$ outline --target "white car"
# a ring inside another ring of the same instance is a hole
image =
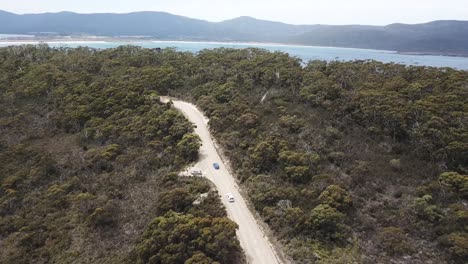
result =
[[[194,176],[202,176],[202,171],[200,169],[196,168],[192,168],[190,172],[191,175]]]
[[[230,202],[234,202],[234,197],[232,193],[227,193],[226,196],[228,201]]]

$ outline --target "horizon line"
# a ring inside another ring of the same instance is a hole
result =
[[[171,13],[166,11],[146,10],[139,11],[119,12],[102,12],[84,13],[73,11],[64,10],[62,11],[57,11],[33,13],[18,13],[1,9],[0,8],[0,12],[10,13],[11,14],[20,16],[25,15],[57,14],[64,13],[70,13],[80,15],[93,15],[106,14],[123,15],[139,13],[163,13],[175,16],[212,23],[220,23],[241,18],[248,18],[260,21],[279,23],[295,26],[366,26],[383,27],[397,24],[408,25],[417,25],[426,24],[434,22],[454,21],[457,22],[468,22],[468,20],[450,19],[446,19],[432,20],[424,22],[414,23],[409,23],[395,22],[387,24],[328,24],[315,23],[311,24],[297,24],[280,21],[271,20],[258,18],[250,16],[243,15],[219,21],[213,21],[205,19],[197,18]]]

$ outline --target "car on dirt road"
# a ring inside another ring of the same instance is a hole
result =
[[[232,193],[228,193],[227,192],[226,197],[229,202],[234,202],[234,197]]]
[[[195,176],[201,176],[203,175],[201,170],[197,168],[192,168],[190,171],[190,175]]]
[[[213,166],[217,171],[220,167],[218,163],[213,163]]]

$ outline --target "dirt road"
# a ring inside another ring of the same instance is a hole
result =
[[[270,243],[256,221],[239,192],[238,186],[217,151],[208,129],[208,119],[192,104],[181,101],[173,101],[174,107],[183,113],[186,118],[196,125],[195,131],[202,140],[202,144],[199,155],[199,160],[195,166],[202,170],[204,176],[213,182],[221,195],[221,199],[227,210],[228,217],[239,225],[237,235],[241,246],[245,252],[248,263],[257,264],[272,264],[281,263]],[[226,193],[232,193],[236,201],[231,203],[226,200]],[[220,166],[219,170],[214,169],[213,163],[217,162]],[[170,100],[162,96],[161,101],[166,102]]]

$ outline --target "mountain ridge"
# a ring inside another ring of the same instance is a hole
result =
[[[59,35],[90,35],[116,37],[123,36],[148,36],[152,38],[163,40],[222,41],[266,42],[318,46],[328,46],[358,48],[365,48],[415,53],[468,56],[468,21],[458,20],[438,20],[425,23],[414,24],[394,23],[384,26],[362,25],[326,25],[322,24],[302,25],[295,25],[243,16],[218,22],[213,22],[157,11],[145,11],[126,13],[97,13],[83,14],[66,11],[55,13],[17,14],[0,10],[0,34],[26,34],[34,32],[55,32]]]

